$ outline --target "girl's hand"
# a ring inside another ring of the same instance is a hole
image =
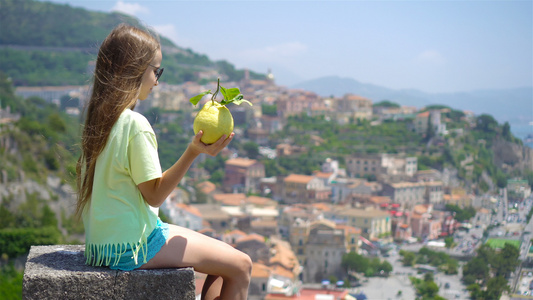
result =
[[[194,136],[192,141],[189,146],[191,149],[199,154],[201,153],[205,153],[211,156],[215,156],[230,143],[234,136],[233,131],[228,138],[224,134],[219,140],[212,144],[207,145],[200,141],[203,134],[203,132],[201,129],[196,136]]]

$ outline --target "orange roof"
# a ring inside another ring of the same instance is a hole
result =
[[[285,278],[294,279],[295,275],[292,271],[285,268],[279,265],[275,265],[273,266],[272,267],[272,272],[277,275],[285,277]]]
[[[333,172],[328,172],[328,173],[317,171],[315,171],[314,174],[315,177],[322,178],[328,178],[333,175]]]
[[[202,215],[198,208],[181,203],[177,203],[176,205],[177,207],[182,209],[190,213],[199,217],[202,217]]]
[[[238,206],[242,204],[245,200],[246,199],[246,195],[242,193],[226,193],[224,194],[214,194],[213,197],[214,200],[221,203],[225,205],[234,206]]]
[[[242,167],[249,167],[257,163],[257,160],[245,158],[232,158],[234,159],[230,159],[225,162],[226,165],[232,165]]]
[[[265,237],[262,237],[264,236],[258,234],[252,233],[237,240],[236,243],[240,243],[242,242],[254,240],[259,241],[263,243],[265,243]]]
[[[425,111],[427,112],[424,112],[417,114],[417,117],[429,117],[430,112],[429,111]]]
[[[363,231],[359,228],[353,227],[354,226],[341,225],[337,225],[336,228],[339,229],[344,230],[345,234],[359,234]]]
[[[302,183],[308,184],[313,178],[312,176],[295,174],[291,174],[285,178],[284,181],[285,182]]]
[[[453,194],[452,195],[448,194],[444,194],[443,196],[443,200],[448,201],[455,200],[459,200],[463,198],[461,195]]]
[[[244,232],[240,230],[234,229],[236,230],[229,231],[231,232],[226,233],[226,235],[240,235],[244,236],[248,235]]]
[[[322,203],[312,203],[311,206],[319,210],[324,212],[328,212],[331,211],[331,205],[327,204],[328,203],[324,203],[320,202]]]
[[[270,265],[278,264],[289,270],[292,270],[300,265],[296,256],[290,247],[287,243],[283,241],[277,240],[272,248],[274,249],[273,254],[270,259]]]
[[[205,181],[198,184],[198,188],[205,194],[209,194],[215,191],[216,189],[216,185],[213,183],[209,181]]]
[[[269,278],[272,272],[271,268],[263,264],[258,263],[254,262],[252,266],[252,272],[251,277],[254,278]]]
[[[425,205],[415,205],[415,207],[413,209],[414,213],[421,214],[427,213],[428,211],[428,207]]]
[[[386,196],[371,196],[369,200],[377,204],[388,203],[392,202],[391,201],[390,197]]]
[[[246,201],[251,204],[260,205],[262,206],[272,204],[277,203],[276,201],[270,198],[263,197],[257,196],[250,196],[246,198]]]
[[[482,208],[478,211],[481,213],[485,214],[489,214],[491,212],[489,210],[485,208]]]

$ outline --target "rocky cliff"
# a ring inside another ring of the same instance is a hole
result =
[[[527,146],[514,143],[504,140],[500,138],[495,138],[493,145],[494,161],[496,165],[507,171],[511,171],[520,170],[521,172],[530,170],[529,171],[533,170],[533,149]]]

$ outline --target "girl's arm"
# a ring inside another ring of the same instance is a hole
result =
[[[212,156],[215,156],[230,143],[235,133],[231,133],[227,140],[225,135],[221,137],[218,141],[210,145],[203,144],[200,140],[203,133],[201,130],[193,139],[183,154],[176,163],[163,173],[162,177],[138,184],[138,187],[147,203],[153,207],[159,207],[179,183],[190,167],[196,157],[202,153],[208,154]]]

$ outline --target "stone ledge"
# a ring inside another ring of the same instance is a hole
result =
[[[23,280],[23,299],[157,299],[174,299],[195,300],[195,280],[193,268],[173,269],[158,269],[148,270],[118,271],[103,267],[94,267],[85,265],[84,245],[55,245],[51,246],[32,246],[27,259]]]

